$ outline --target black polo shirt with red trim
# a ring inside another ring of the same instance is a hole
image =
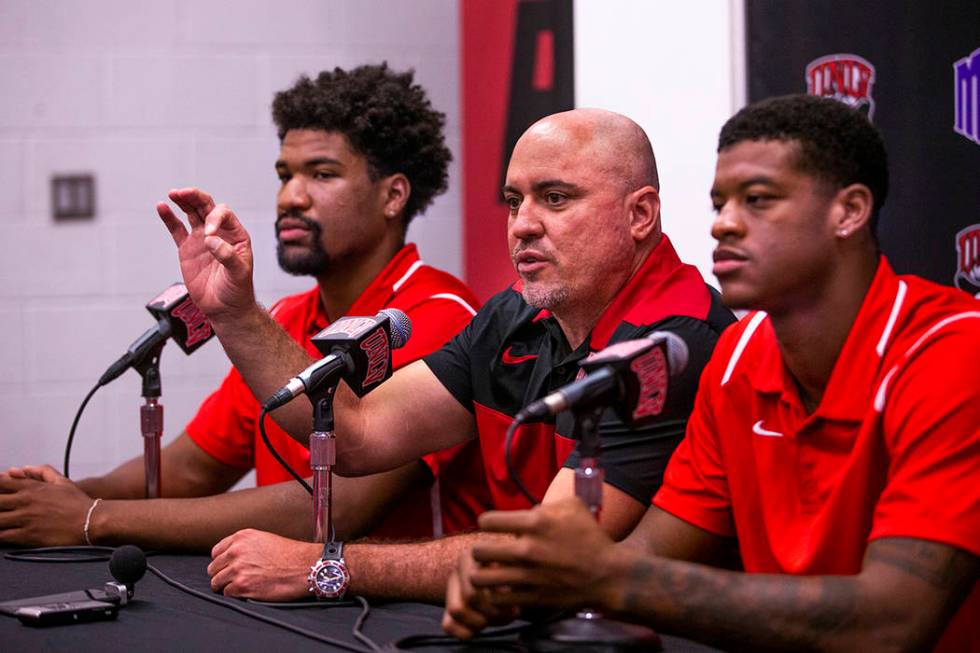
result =
[[[475,417],[488,482],[496,509],[523,509],[529,505],[507,472],[504,454],[505,434],[515,414],[523,407],[576,379],[579,361],[610,344],[641,337],[653,331],[671,331],[684,339],[690,351],[688,367],[671,381],[666,406],[656,422],[642,429],[628,429],[610,408],[601,417],[599,428],[602,445],[600,459],[606,482],[647,504],[662,482],[666,462],[683,437],[701,373],[722,330],[736,320],[693,266],[681,262],[666,235],[602,314],[592,332],[578,348],[571,350],[556,319],[546,310],[532,308],[522,299],[519,283],[491,298],[462,332],[441,349],[423,359],[448,391]],[[540,499],[561,467],[577,465],[572,436],[574,418],[566,412],[554,419],[524,425],[515,433],[510,454],[525,486]]]

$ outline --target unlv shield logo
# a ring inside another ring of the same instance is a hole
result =
[[[875,103],[870,93],[876,76],[874,66],[862,57],[852,54],[834,54],[819,58],[809,63],[806,68],[807,94],[833,98],[865,113],[870,121],[873,117]]]
[[[974,224],[958,232],[956,236],[957,262],[957,270],[954,281],[956,287],[980,299],[980,224]]]

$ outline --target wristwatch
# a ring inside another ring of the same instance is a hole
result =
[[[330,541],[325,544],[321,559],[312,565],[307,579],[308,583],[308,590],[321,600],[338,600],[343,598],[350,582],[350,575],[343,557],[343,542]]]

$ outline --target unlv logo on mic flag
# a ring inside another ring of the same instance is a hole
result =
[[[631,368],[636,375],[639,382],[639,394],[637,404],[632,416],[634,420],[659,415],[663,410],[666,398],[668,379],[668,371],[663,346],[658,346],[653,348],[647,353],[632,362]]]
[[[387,379],[388,365],[390,358],[389,352],[388,337],[384,329],[379,327],[376,331],[369,336],[361,343],[360,347],[365,353],[368,359],[367,370],[362,385],[366,387]]]
[[[598,352],[593,353],[580,363],[582,369],[580,373],[590,374],[605,366],[611,367],[622,381],[621,398],[613,403],[613,407],[624,422],[633,429],[640,426],[662,413],[666,404],[669,372],[666,354],[666,340],[655,341],[649,338],[639,338],[613,344]]]
[[[180,319],[187,329],[186,347],[191,347],[199,343],[207,340],[212,334],[212,328],[207,318],[193,302],[188,296],[187,299],[172,311],[172,315]]]
[[[165,320],[172,329],[171,337],[186,354],[191,353],[215,335],[208,319],[192,300],[184,284],[177,283],[170,286],[147,304],[146,309],[158,320]]]
[[[373,317],[342,317],[315,336],[311,341],[323,355],[349,355],[349,366],[343,376],[350,388],[359,396],[363,396],[391,376],[391,351],[392,347],[391,322],[387,315],[380,314]]]

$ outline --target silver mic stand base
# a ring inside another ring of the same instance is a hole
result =
[[[645,626],[612,620],[588,610],[584,610],[571,617],[532,627],[524,631],[520,637],[522,643],[530,652],[549,653],[563,651],[574,651],[578,653],[630,653],[638,651],[662,651],[662,643],[656,632]]]

